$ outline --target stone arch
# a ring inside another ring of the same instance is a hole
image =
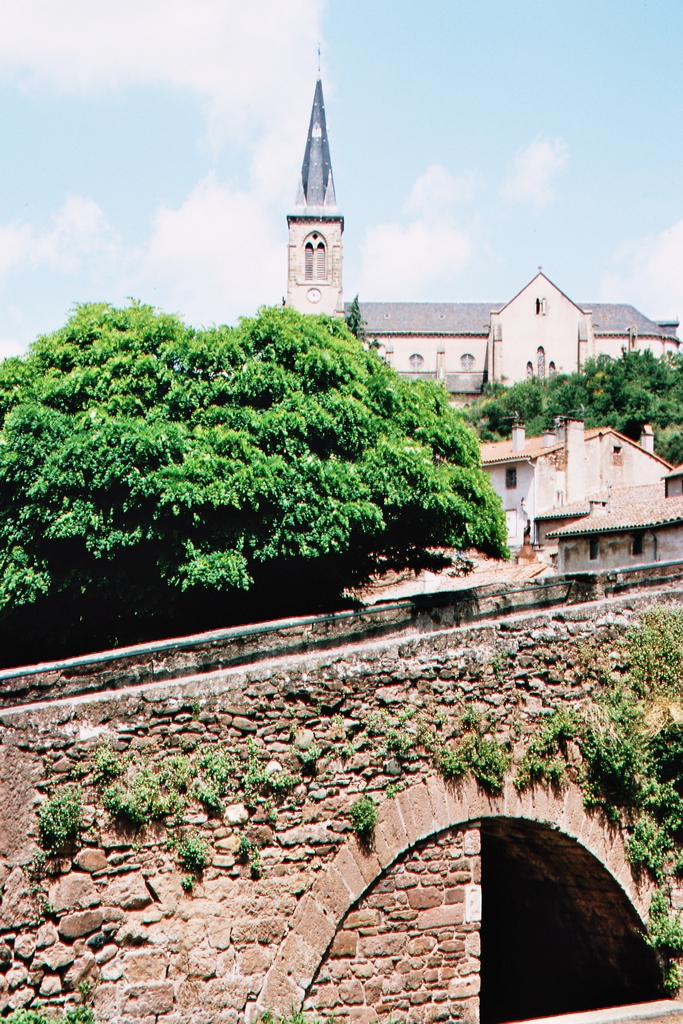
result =
[[[471,777],[456,785],[446,784],[440,777],[432,776],[425,781],[410,787],[380,806],[372,850],[365,849],[354,837],[348,840],[318,877],[311,890],[303,896],[291,921],[290,927],[266,976],[256,1004],[257,1011],[269,1009],[281,1014],[288,1014],[293,1007],[300,1008],[323,957],[345,915],[371,885],[400,855],[418,842],[454,826],[489,818],[518,818],[542,823],[575,840],[599,861],[623,891],[641,920],[645,922],[653,886],[646,881],[635,879],[628,862],[620,829],[610,826],[601,815],[586,813],[580,789],[572,784],[557,793],[543,786],[519,794],[509,778],[500,796],[492,796],[481,790]]]

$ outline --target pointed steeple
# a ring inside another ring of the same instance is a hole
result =
[[[317,79],[304,157],[296,202],[297,212],[314,213],[336,213],[337,209],[331,164],[330,152],[321,79]]]

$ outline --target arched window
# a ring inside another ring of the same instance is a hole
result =
[[[318,233],[314,233],[306,242],[304,249],[304,275],[306,281],[325,281],[327,277],[326,245],[324,241]]]
[[[546,365],[545,360],[545,352],[543,347],[539,347],[537,351],[537,377],[545,377],[545,369]]]
[[[473,355],[469,353],[464,353],[461,357],[460,361],[462,369],[466,372],[471,372],[475,364],[475,359]]]
[[[324,243],[320,241],[317,246],[316,251],[316,278],[319,280],[326,280],[326,251]]]
[[[533,365],[531,361],[528,361],[526,367],[526,375],[527,379],[533,377]]]
[[[555,361],[550,361],[549,365],[548,366],[548,375],[553,377],[556,373],[556,366],[554,362]]]
[[[547,300],[544,298],[536,298],[536,315],[546,315],[547,311]]]
[[[424,365],[424,360],[423,356],[417,353],[413,353],[409,358],[409,363],[411,371],[417,372],[421,370]]]

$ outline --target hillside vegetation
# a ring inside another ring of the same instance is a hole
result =
[[[515,415],[525,424],[528,436],[535,436],[552,427],[555,415],[575,415],[586,420],[586,427],[611,426],[634,440],[639,440],[643,424],[650,423],[655,429],[655,452],[675,465],[683,463],[683,356],[668,356],[657,359],[648,351],[625,354],[617,360],[602,356],[587,362],[580,372],[543,379],[533,378],[508,387],[498,383],[488,384],[483,397],[465,411],[465,415],[475,427],[482,441],[494,441],[509,437]]]

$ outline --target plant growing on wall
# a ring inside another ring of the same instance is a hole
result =
[[[373,798],[367,795],[363,795],[353,803],[349,809],[349,816],[354,831],[364,843],[370,843],[374,834],[378,819],[377,814],[377,806]]]
[[[264,309],[234,327],[195,331],[176,318],[135,303],[123,310],[104,305],[79,306],[62,329],[37,340],[26,357],[5,359],[0,367],[0,646],[11,663],[242,622],[339,607],[343,592],[386,569],[433,567],[448,563],[436,546],[504,555],[506,535],[501,505],[479,463],[478,442],[440,386],[403,379],[349,333],[340,319],[302,315],[289,308]]]
[[[65,847],[78,841],[82,823],[82,797],[80,789],[74,786],[68,786],[57,790],[40,806],[38,813],[38,823],[41,842],[45,849],[57,852]]]

